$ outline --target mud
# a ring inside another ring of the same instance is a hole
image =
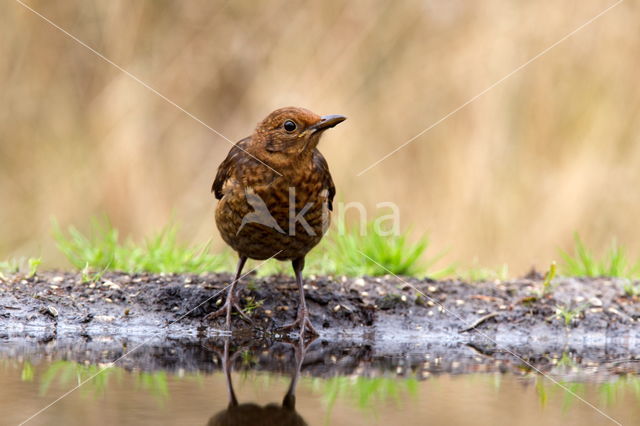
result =
[[[317,359],[319,364],[332,363],[341,373],[349,374],[363,365],[385,370],[406,369],[422,374],[465,373],[471,370],[520,372],[530,368],[551,369],[563,355],[569,354],[575,364],[637,371],[640,351],[640,299],[624,295],[624,280],[559,278],[549,296],[536,296],[541,286],[541,277],[532,275],[527,278],[506,282],[467,283],[455,281],[386,277],[373,278],[311,277],[307,279],[307,299],[312,320],[322,335],[313,344],[305,361]],[[0,282],[0,357],[57,358],[96,363],[109,362],[144,344],[145,351],[134,351],[121,362],[127,368],[200,370],[217,367],[211,363],[211,353],[220,343],[223,331],[220,323],[204,323],[203,317],[223,302],[230,276],[223,274],[195,275],[165,275],[108,273],[93,282],[83,282],[80,274],[65,272],[45,272],[33,277],[13,276]],[[294,320],[297,306],[297,291],[292,277],[278,276],[261,278],[251,274],[243,280],[240,294],[243,306],[250,311],[257,327],[250,329],[239,319],[234,319],[234,346],[272,353],[261,361],[265,370],[278,371],[277,360],[290,356],[273,357],[273,351],[287,352],[277,327]],[[569,318],[564,318],[557,309],[576,312]],[[322,376],[326,368],[315,373]]]

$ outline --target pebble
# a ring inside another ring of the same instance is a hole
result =
[[[115,290],[119,290],[121,287],[117,284],[112,281],[108,280],[103,281],[103,285]]]
[[[115,320],[115,317],[110,315],[97,315],[93,317],[94,321],[109,322],[111,322]]]
[[[458,299],[455,301],[456,305],[461,305],[465,304],[465,301],[460,299]]]
[[[596,297],[593,297],[589,299],[589,303],[594,307],[602,307],[603,305],[603,304],[602,300]]]
[[[436,292],[438,290],[436,286],[429,286],[428,289],[429,292]]]
[[[64,279],[64,277],[60,276],[55,276],[57,277],[53,277],[51,281],[54,283],[61,283]]]
[[[356,278],[358,279],[354,280],[353,284],[357,286],[364,287],[366,285],[366,281],[362,278]]]

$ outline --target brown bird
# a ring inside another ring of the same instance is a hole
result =
[[[226,380],[229,402],[227,408],[216,414],[209,419],[208,426],[227,426],[248,425],[257,426],[261,425],[300,426],[306,426],[306,422],[296,410],[296,387],[301,374],[302,365],[308,348],[314,339],[305,341],[301,335],[296,343],[290,342],[294,349],[295,368],[293,372],[289,386],[280,406],[272,403],[265,406],[261,406],[255,403],[239,403],[233,386],[231,374],[235,358],[245,351],[230,354],[229,348],[230,344],[228,336],[224,342],[224,347],[222,355],[218,350],[214,349],[220,358],[223,372]]]
[[[296,321],[281,328],[292,329],[299,327],[301,336],[306,331],[318,335],[308,316],[303,287],[302,274],[306,254],[320,241],[329,224],[329,213],[335,193],[335,187],[325,159],[316,147],[324,131],[344,121],[346,117],[339,115],[320,116],[306,109],[294,107],[285,107],[272,112],[257,126],[253,135],[236,143],[218,169],[212,189],[219,202],[216,209],[216,223],[223,239],[240,255],[234,280],[230,286],[225,303],[219,310],[209,314],[205,319],[211,319],[226,313],[226,325],[230,329],[232,308],[236,309],[244,320],[251,321],[239,307],[235,289],[247,258],[262,260],[273,258],[292,261],[300,299]]]

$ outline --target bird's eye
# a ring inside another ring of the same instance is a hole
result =
[[[286,120],[283,125],[284,129],[288,132],[293,132],[296,128],[297,126],[295,122],[291,120]]]

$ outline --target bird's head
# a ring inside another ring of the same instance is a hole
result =
[[[310,153],[317,146],[322,133],[326,130],[344,121],[346,117],[339,115],[332,115],[320,116],[306,109],[297,107],[285,107],[274,111],[258,124],[252,140],[265,155],[274,161],[283,156],[290,158]]]

